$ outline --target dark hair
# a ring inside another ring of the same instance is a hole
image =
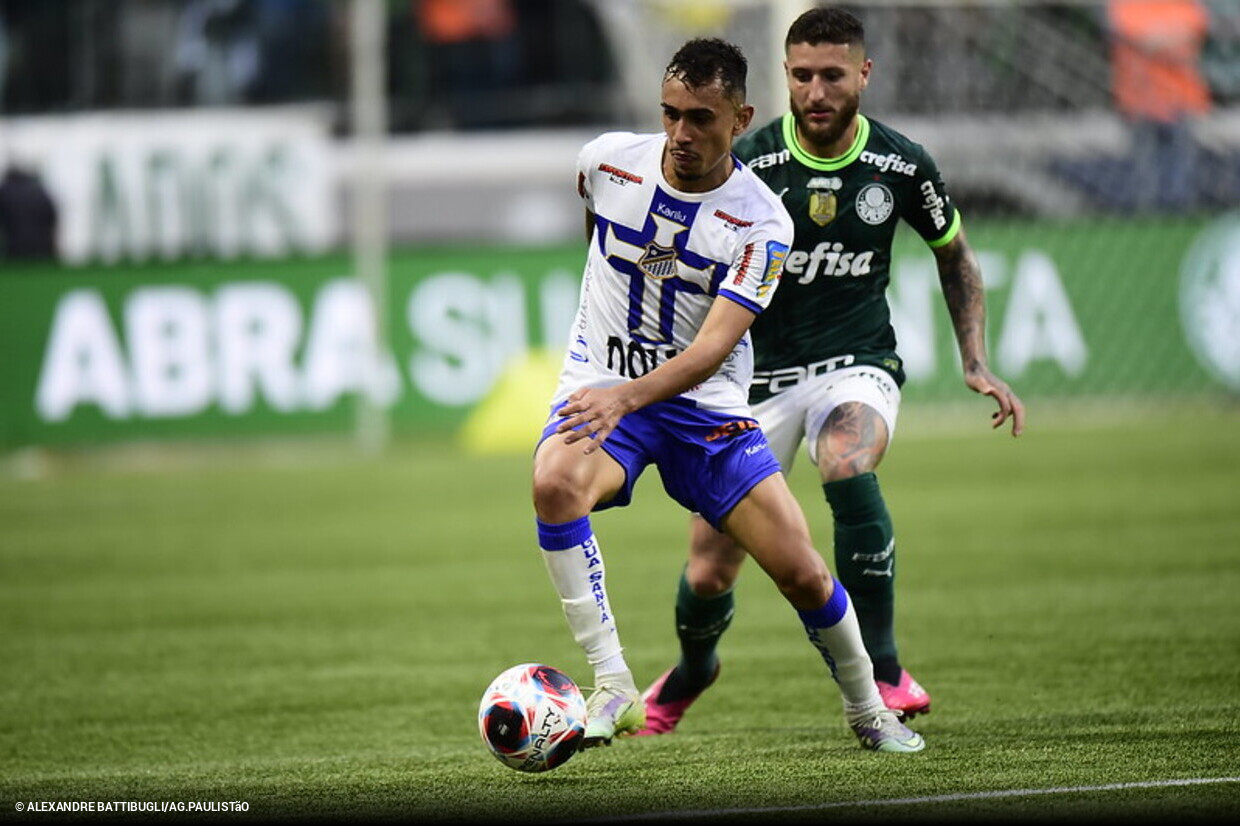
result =
[[[857,45],[864,48],[865,42],[864,26],[858,18],[849,12],[842,9],[829,7],[819,7],[805,12],[792,23],[785,38],[785,52],[792,44],[805,43],[812,45],[827,43],[845,45]]]
[[[725,95],[744,102],[746,94],[747,61],[740,48],[719,38],[696,38],[685,43],[673,56],[666,69],[665,76],[678,78],[690,88],[695,90],[719,80]]]

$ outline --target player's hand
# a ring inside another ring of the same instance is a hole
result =
[[[1012,436],[1019,436],[1024,430],[1025,412],[1023,403],[1010,387],[985,367],[977,367],[966,371],[965,376],[966,384],[977,393],[993,397],[998,405],[998,410],[992,414],[992,428],[999,428],[1010,418],[1012,422]]]
[[[556,429],[557,433],[565,434],[565,444],[588,440],[584,450],[586,454],[594,453],[611,433],[628,410],[622,384],[608,388],[586,388],[578,390],[570,396],[567,402],[557,413],[562,419]]]

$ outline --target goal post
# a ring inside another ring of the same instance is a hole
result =
[[[351,71],[350,104],[354,176],[351,182],[351,249],[356,278],[363,284],[369,296],[373,315],[374,354],[366,366],[375,374],[366,376],[357,398],[355,433],[358,445],[365,453],[377,453],[387,445],[391,432],[386,409],[372,397],[388,352],[388,280],[387,275],[388,239],[387,190],[384,182],[383,151],[387,138],[387,104],[385,86],[387,5],[385,0],[352,0],[350,10],[350,59]]]

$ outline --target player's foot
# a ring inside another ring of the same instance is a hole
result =
[[[587,720],[585,734],[580,748],[585,749],[602,745],[610,745],[614,736],[637,733],[645,724],[646,718],[644,705],[635,688],[629,689],[613,686],[601,686],[594,691],[587,700]]]
[[[918,752],[924,749],[925,743],[921,735],[911,730],[901,722],[898,712],[886,708],[876,712],[850,721],[850,725],[864,749],[881,752],[908,753]]]
[[[919,714],[929,714],[931,699],[929,693],[905,670],[901,669],[899,682],[895,684],[875,680],[881,697],[887,707],[902,714],[904,720],[910,720]]]
[[[637,736],[648,736],[672,732],[690,706],[716,680],[721,666],[717,663],[710,680],[696,692],[680,699],[661,702],[660,697],[667,682],[675,670],[674,666],[653,683],[642,695],[645,706],[646,724],[644,728],[637,732]]]

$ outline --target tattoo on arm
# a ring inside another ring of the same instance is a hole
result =
[[[966,369],[985,363],[985,299],[980,267],[975,255],[963,237],[958,237],[953,242],[938,250],[936,255],[940,282],[955,331],[957,341]]]

